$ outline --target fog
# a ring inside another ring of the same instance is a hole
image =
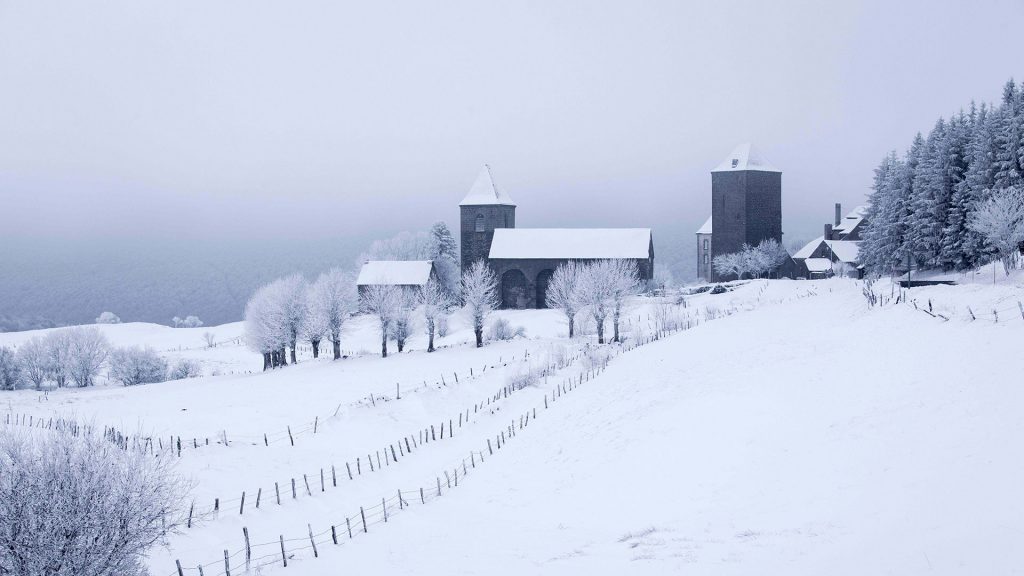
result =
[[[300,240],[338,246],[347,259],[368,239],[445,220],[455,227],[458,202],[485,161],[518,205],[519,226],[646,226],[654,228],[656,253],[682,279],[692,279],[693,235],[710,211],[710,172],[739,142],[752,141],[782,173],[785,242],[814,237],[837,201],[851,207],[865,199],[875,165],[890,150],[904,148],[915,133],[975,100],[996,101],[1003,82],[1021,71],[1019,29],[1024,7],[1021,2],[565,2],[361,3],[224,0],[65,2],[0,0],[0,240],[40,251],[33,264],[44,268],[62,243],[123,242],[167,248],[187,239],[206,246]],[[7,263],[7,282],[34,281],[33,266]],[[108,249],[82,258],[108,258]]]

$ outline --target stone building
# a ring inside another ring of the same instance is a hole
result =
[[[859,246],[862,232],[867,223],[865,217],[867,206],[858,206],[843,218],[841,204],[836,203],[833,223],[824,225],[822,236],[814,239],[793,255],[793,259],[804,269],[804,275],[809,278],[821,278],[833,276],[847,276],[857,278],[863,277],[864,271],[859,259]]]
[[[515,204],[507,194],[495,185],[489,166],[485,165],[467,196],[460,203],[461,264],[464,271],[478,260],[485,260],[499,277],[502,308],[545,308],[547,284],[559,264],[572,260],[585,262],[601,259],[623,259],[635,261],[642,281],[653,278],[654,255],[651,229],[583,229],[573,228],[519,229],[515,227]]]
[[[716,281],[728,280],[714,272],[712,264],[716,256],[739,252],[744,244],[755,246],[765,239],[773,238],[782,243],[781,171],[769,164],[750,143],[740,145],[720,164],[712,172],[712,215],[698,233],[698,275],[707,280]],[[779,274],[791,276],[794,267],[790,261]],[[706,249],[704,240],[708,240]]]

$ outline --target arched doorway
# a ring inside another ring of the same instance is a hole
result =
[[[519,269],[514,269],[505,272],[501,278],[501,307],[504,309],[521,309],[526,307],[528,301],[527,296],[527,283],[525,275]]]
[[[536,281],[536,308],[541,309],[546,308],[546,294],[549,283],[554,271],[550,269],[544,269],[538,275]]]

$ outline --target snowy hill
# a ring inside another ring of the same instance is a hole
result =
[[[175,559],[187,574],[223,574],[226,549],[233,574],[245,572],[245,527],[250,539],[253,574],[327,574],[369,570],[400,574],[634,574],[1007,573],[1024,561],[1016,549],[1024,506],[1015,495],[1023,470],[1013,446],[1023,432],[1024,393],[1017,389],[1024,318],[939,318],[934,310],[1007,308],[1021,288],[1013,278],[997,286],[939,286],[911,290],[911,302],[870,308],[857,281],[749,282],[726,294],[689,296],[685,307],[640,298],[630,312],[627,346],[597,348],[587,336],[569,342],[556,311],[503,311],[513,324],[525,326],[528,337],[472,349],[464,321],[457,318],[440,352],[426,355],[417,339],[412,352],[382,359],[366,354],[338,362],[311,361],[263,375],[239,373],[258,366],[258,357],[236,344],[202,350],[201,333],[143,325],[102,326],[111,341],[147,345],[239,368],[235,374],[128,388],[3,393],[1,418],[63,414],[153,436],[156,448],[183,442],[177,469],[195,480],[194,491],[182,504],[194,523],[153,553],[149,563],[155,576],[177,574]],[[372,350],[376,335],[362,319],[348,336],[352,348]],[[693,327],[654,338],[664,320]],[[212,328],[226,341],[242,333],[238,324]],[[543,369],[547,373],[519,391],[509,385]],[[281,567],[281,537],[289,567]]]

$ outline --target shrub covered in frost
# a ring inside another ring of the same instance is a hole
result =
[[[525,336],[525,330],[522,326],[512,327],[508,320],[502,318],[498,318],[491,324],[488,336],[490,340],[500,341],[511,340],[517,337]]]
[[[151,348],[125,347],[115,349],[111,354],[109,360],[109,378],[127,386],[166,381],[168,373],[168,363]]]

